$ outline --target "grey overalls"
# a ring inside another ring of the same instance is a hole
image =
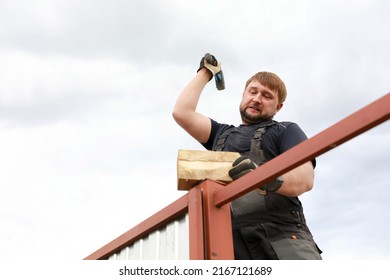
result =
[[[306,222],[301,204],[298,198],[290,198],[274,193],[261,194],[261,190],[254,190],[235,200],[231,204],[231,208],[235,257],[237,259],[279,259],[283,260],[304,259],[321,259],[320,250],[315,243]],[[255,132],[251,141],[250,152],[246,155],[259,166],[263,163],[267,161],[261,146],[261,139],[267,128],[278,123],[275,121],[269,121],[260,126]],[[234,128],[233,127],[226,130],[219,136],[214,150],[221,151],[224,149],[226,139]]]

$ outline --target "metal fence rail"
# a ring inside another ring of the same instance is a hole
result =
[[[159,258],[174,259],[184,257],[191,259],[233,259],[233,248],[232,244],[229,202],[264,184],[302,164],[322,154],[380,124],[388,120],[390,116],[390,92],[384,96],[311,138],[294,147],[244,176],[229,184],[228,188],[217,182],[206,180],[197,186],[189,190],[187,194],[135,227],[90,255],[84,259],[117,259],[137,257],[159,259]],[[184,245],[184,241],[180,246],[187,246],[189,251],[184,250],[182,255],[174,245],[170,250],[163,247],[173,243],[169,239],[173,236],[178,237],[177,230],[181,230],[189,237]],[[144,250],[138,251],[134,247],[143,245],[146,239],[150,241],[147,246],[154,248],[149,251]],[[172,223],[175,228],[170,234]],[[166,235],[161,233],[166,228]]]
[[[215,194],[215,203],[217,207],[221,206],[245,194],[250,191],[262,186],[281,175],[310,160],[338,146],[355,137],[380,124],[388,120],[390,116],[390,92],[384,96],[354,113],[330,127],[294,147],[275,158],[267,162],[248,174],[229,184],[229,188],[222,189]]]

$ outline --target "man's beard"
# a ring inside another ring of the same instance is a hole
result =
[[[244,108],[240,107],[240,113],[242,121],[249,125],[258,124],[267,121],[272,120],[273,116],[274,115],[268,116],[270,115],[252,115],[246,112],[246,109],[248,108]]]

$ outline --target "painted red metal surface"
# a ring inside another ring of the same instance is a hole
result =
[[[219,207],[243,195],[248,192],[257,188],[302,164],[324,153],[376,126],[388,120],[390,116],[390,93],[377,100],[318,134],[294,147],[277,157],[244,176],[229,184],[229,188],[224,188],[216,192],[215,197],[215,204]]]
[[[205,260],[204,236],[204,232],[203,209],[203,204],[202,189],[197,187],[196,188],[190,189],[188,195],[189,202],[188,206],[189,222],[189,252],[191,260]]]
[[[226,187],[212,180],[206,180],[198,187],[201,187],[203,191],[204,203],[205,236],[206,260],[230,260],[234,259],[233,243],[232,236],[232,228],[230,212],[230,204],[227,204],[221,207],[216,207],[214,197],[216,191]]]

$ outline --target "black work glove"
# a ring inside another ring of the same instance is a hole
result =
[[[246,156],[241,156],[235,160],[232,165],[233,166],[229,171],[229,176],[234,180],[238,179],[239,178],[252,171],[258,167],[259,166],[248,157]],[[263,195],[267,192],[274,192],[278,190],[280,188],[284,181],[283,176],[279,176],[278,178],[260,187],[259,189],[264,192]]]
[[[246,156],[241,156],[235,160],[232,165],[233,166],[229,171],[229,176],[234,180],[235,180],[252,171],[258,167],[258,165]]]
[[[197,71],[198,72],[203,68],[205,68],[209,70],[212,75],[215,79],[217,90],[221,90],[225,89],[225,86],[223,73],[221,69],[221,63],[217,61],[217,59],[212,55],[208,53],[207,52],[203,58],[202,58],[200,62],[200,66]],[[212,79],[211,77],[210,80]]]

